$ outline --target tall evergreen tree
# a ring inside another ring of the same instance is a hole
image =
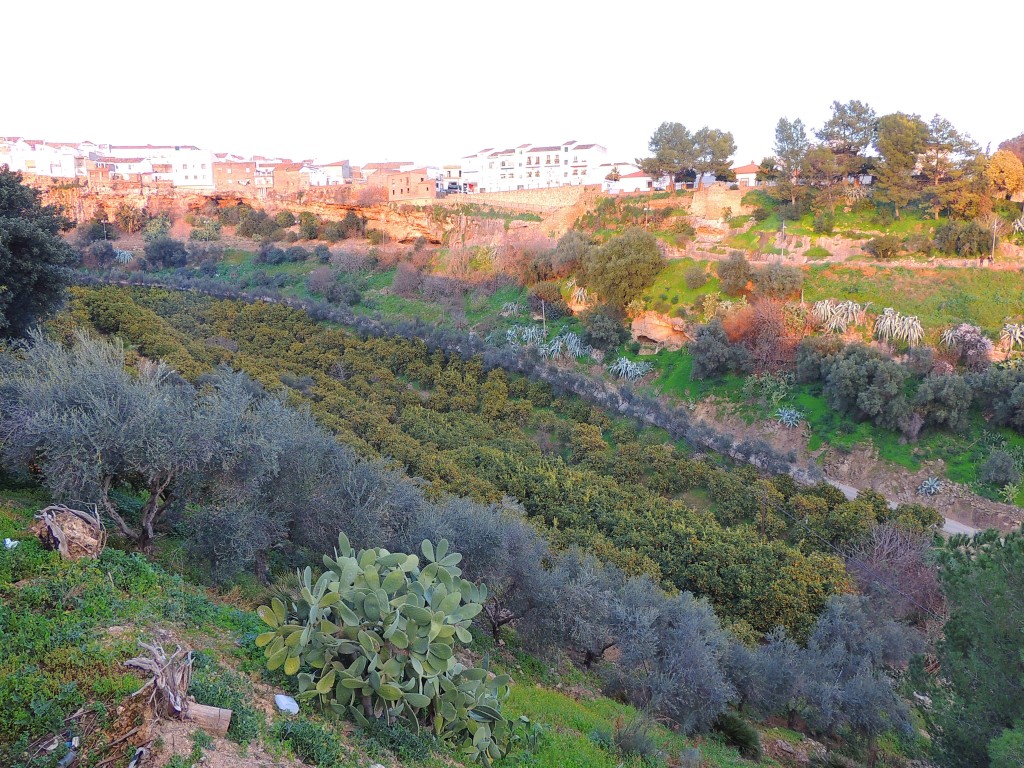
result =
[[[875,195],[880,201],[893,203],[897,219],[901,209],[919,196],[919,182],[915,178],[919,154],[924,151],[929,132],[928,126],[919,116],[894,113],[879,119],[875,147],[882,159],[876,170]]]
[[[0,337],[20,337],[38,320],[59,307],[71,278],[70,267],[74,260],[74,252],[60,235],[73,225],[55,207],[41,205],[39,192],[23,184],[22,175],[3,164],[0,168]]]

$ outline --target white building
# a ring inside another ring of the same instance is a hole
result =
[[[0,137],[0,165],[9,165],[9,170],[57,178],[73,178],[85,174],[84,160],[85,155],[77,144],[62,142],[47,142],[40,140],[31,140],[18,137]]]
[[[753,187],[758,186],[757,174],[759,170],[759,165],[752,161],[748,165],[734,167],[730,170],[735,174],[737,185],[741,188]]]
[[[212,152],[190,145],[111,145],[110,150],[112,155],[121,156],[143,157],[151,162],[155,180],[169,180],[176,187],[203,189],[214,189],[213,168],[214,156]]]
[[[599,184],[603,181],[600,167],[606,161],[607,149],[600,144],[584,144],[571,140],[558,145],[540,145],[524,144],[508,149],[486,148],[461,160],[463,183],[472,191],[487,192],[545,188],[569,185]]]
[[[315,186],[323,185],[328,186],[341,185],[346,183],[350,183],[352,176],[352,169],[349,160],[346,159],[318,166],[317,181],[311,175],[311,184]]]

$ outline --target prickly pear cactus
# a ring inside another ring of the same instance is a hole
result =
[[[383,549],[353,550],[345,534],[340,534],[334,558],[324,555],[325,572],[314,582],[310,567],[299,573],[301,596],[287,605],[276,597],[270,606],[260,606],[258,614],[271,630],[256,637],[256,646],[263,647],[269,669],[298,676],[298,701],[315,701],[339,714],[349,714],[362,725],[375,718],[391,723],[402,721],[415,728],[428,727],[440,738],[462,743],[466,756],[488,765],[506,752],[512,725],[501,716],[500,706],[508,694],[508,676],[494,676],[484,668],[468,668],[455,659],[456,644],[469,645],[471,638],[469,628],[487,596],[486,587],[461,579],[460,554],[449,551],[448,541],[422,543],[423,561],[415,554],[393,553]]]

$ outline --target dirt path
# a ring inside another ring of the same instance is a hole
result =
[[[944,517],[944,523],[942,531],[948,534],[959,534],[972,535],[979,532],[979,529],[971,527],[952,519]],[[856,499],[859,494],[858,488],[842,483],[830,478],[826,477],[824,481],[841,490],[849,501]],[[898,502],[887,500],[891,509],[898,507]]]
[[[848,498],[853,498],[858,490],[873,490],[885,497],[891,504],[910,503],[924,503],[935,508],[946,520],[945,530],[950,533],[969,533],[990,528],[1006,531],[1017,529],[1024,520],[1024,510],[1018,507],[997,502],[978,496],[965,486],[947,482],[942,493],[936,496],[922,497],[916,491],[927,477],[941,477],[945,474],[942,462],[928,462],[915,472],[884,462],[870,445],[861,445],[848,452],[829,446],[812,452],[807,449],[809,435],[804,429],[786,429],[771,419],[748,424],[739,417],[727,413],[719,402],[703,402],[696,405],[694,415],[720,431],[728,433],[741,440],[765,440],[781,453],[794,452],[798,466],[819,468],[826,481],[843,490]]]

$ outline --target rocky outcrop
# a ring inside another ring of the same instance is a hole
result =
[[[643,343],[653,343],[666,349],[675,350],[681,349],[690,338],[686,331],[686,322],[679,318],[674,318],[652,311],[647,311],[633,319],[631,329],[634,340]]]

